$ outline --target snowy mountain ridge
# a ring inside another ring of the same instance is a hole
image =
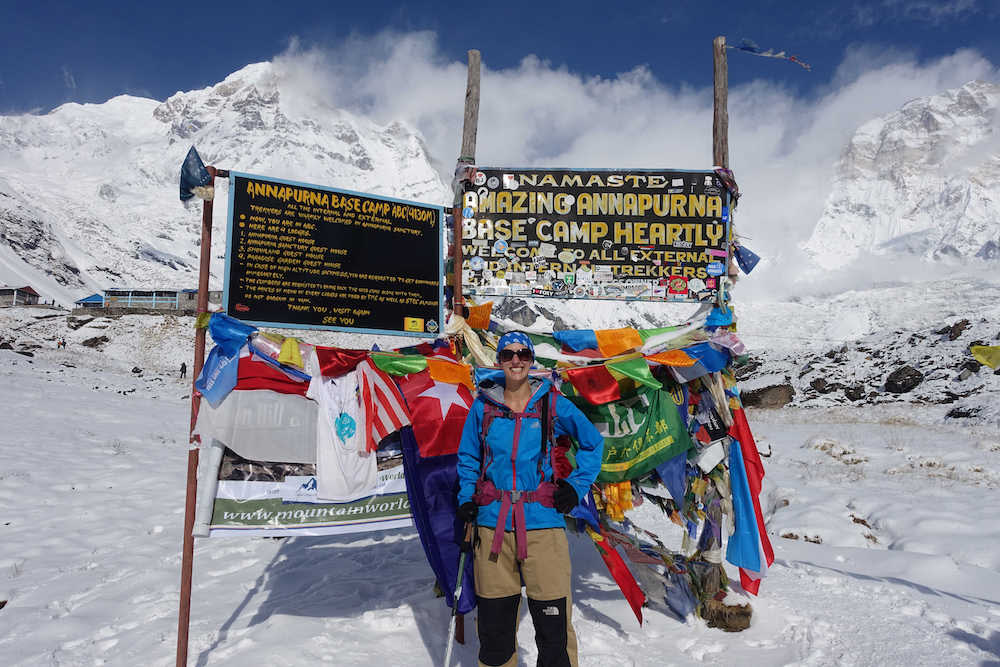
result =
[[[425,146],[414,130],[397,121],[386,126],[316,103],[275,63],[257,63],[246,67],[207,89],[178,93],[163,102],[127,96],[116,97],[103,104],[65,104],[43,116],[0,116],[0,283],[31,284],[46,297],[67,304],[96,290],[113,286],[192,287],[197,283],[200,206],[183,207],[177,197],[178,168],[190,146],[195,144],[206,163],[232,170],[434,203],[448,203],[451,195],[430,163]],[[226,205],[215,210],[212,288],[220,288],[225,235],[217,231],[225,224]],[[218,201],[225,202],[225,183],[219,183]]]
[[[893,253],[913,254],[929,258],[946,257],[992,259],[1000,258],[1000,203],[995,194],[1000,183],[1000,136],[997,132],[1000,85],[975,80],[958,88],[929,97],[912,100],[897,111],[863,124],[856,132],[841,156],[833,186],[821,217],[805,247],[823,269],[841,268],[865,253],[886,256]]]

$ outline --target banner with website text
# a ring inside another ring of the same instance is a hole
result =
[[[473,296],[507,295],[675,301],[715,301],[729,264],[729,194],[713,171],[528,169],[480,167],[475,173],[471,189],[464,193],[462,216],[463,293]]]
[[[333,503],[317,498],[316,464],[270,463],[243,459],[227,448],[220,466],[208,534],[213,537],[240,535],[286,536],[299,535],[313,536],[362,532],[413,526],[410,505],[406,490],[401,451],[378,451],[377,483],[371,488],[371,495],[351,502]]]

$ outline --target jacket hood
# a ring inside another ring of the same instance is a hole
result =
[[[504,400],[504,392],[505,388],[504,379],[502,377],[498,380],[493,380],[489,379],[482,381],[479,385],[479,396],[495,404],[500,407],[506,407]],[[527,405],[526,409],[532,406],[543,395],[548,392],[551,382],[547,379],[533,377],[529,377],[528,380],[529,385],[532,389],[532,396]]]

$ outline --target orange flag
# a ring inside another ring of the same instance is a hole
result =
[[[474,389],[471,371],[471,366],[466,364],[428,357],[427,364],[430,376],[433,380],[453,384],[461,384],[466,386],[470,391]]]
[[[639,333],[635,328],[627,327],[627,328],[603,330],[596,330],[595,333],[599,348],[604,357],[612,357],[633,349],[641,347],[643,343]]]
[[[489,325],[493,302],[492,301],[479,305],[473,306],[469,306],[469,314],[466,320],[470,327],[477,329],[488,329]]]
[[[645,355],[646,359],[663,365],[681,367],[686,367],[693,366],[697,361],[682,350],[667,350],[651,355]]]

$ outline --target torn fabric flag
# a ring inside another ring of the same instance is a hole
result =
[[[180,187],[179,196],[181,201],[188,201],[196,195],[195,188],[200,188],[209,185],[212,179],[209,173],[194,146],[191,146],[182,165],[180,173]]]
[[[757,56],[781,59],[787,60],[795,63],[807,70],[811,70],[811,66],[803,61],[799,60],[797,56],[791,55],[787,55],[784,50],[776,52],[772,49],[764,50],[751,40],[744,38],[739,46],[735,46],[727,45],[727,48],[743,51]]]

